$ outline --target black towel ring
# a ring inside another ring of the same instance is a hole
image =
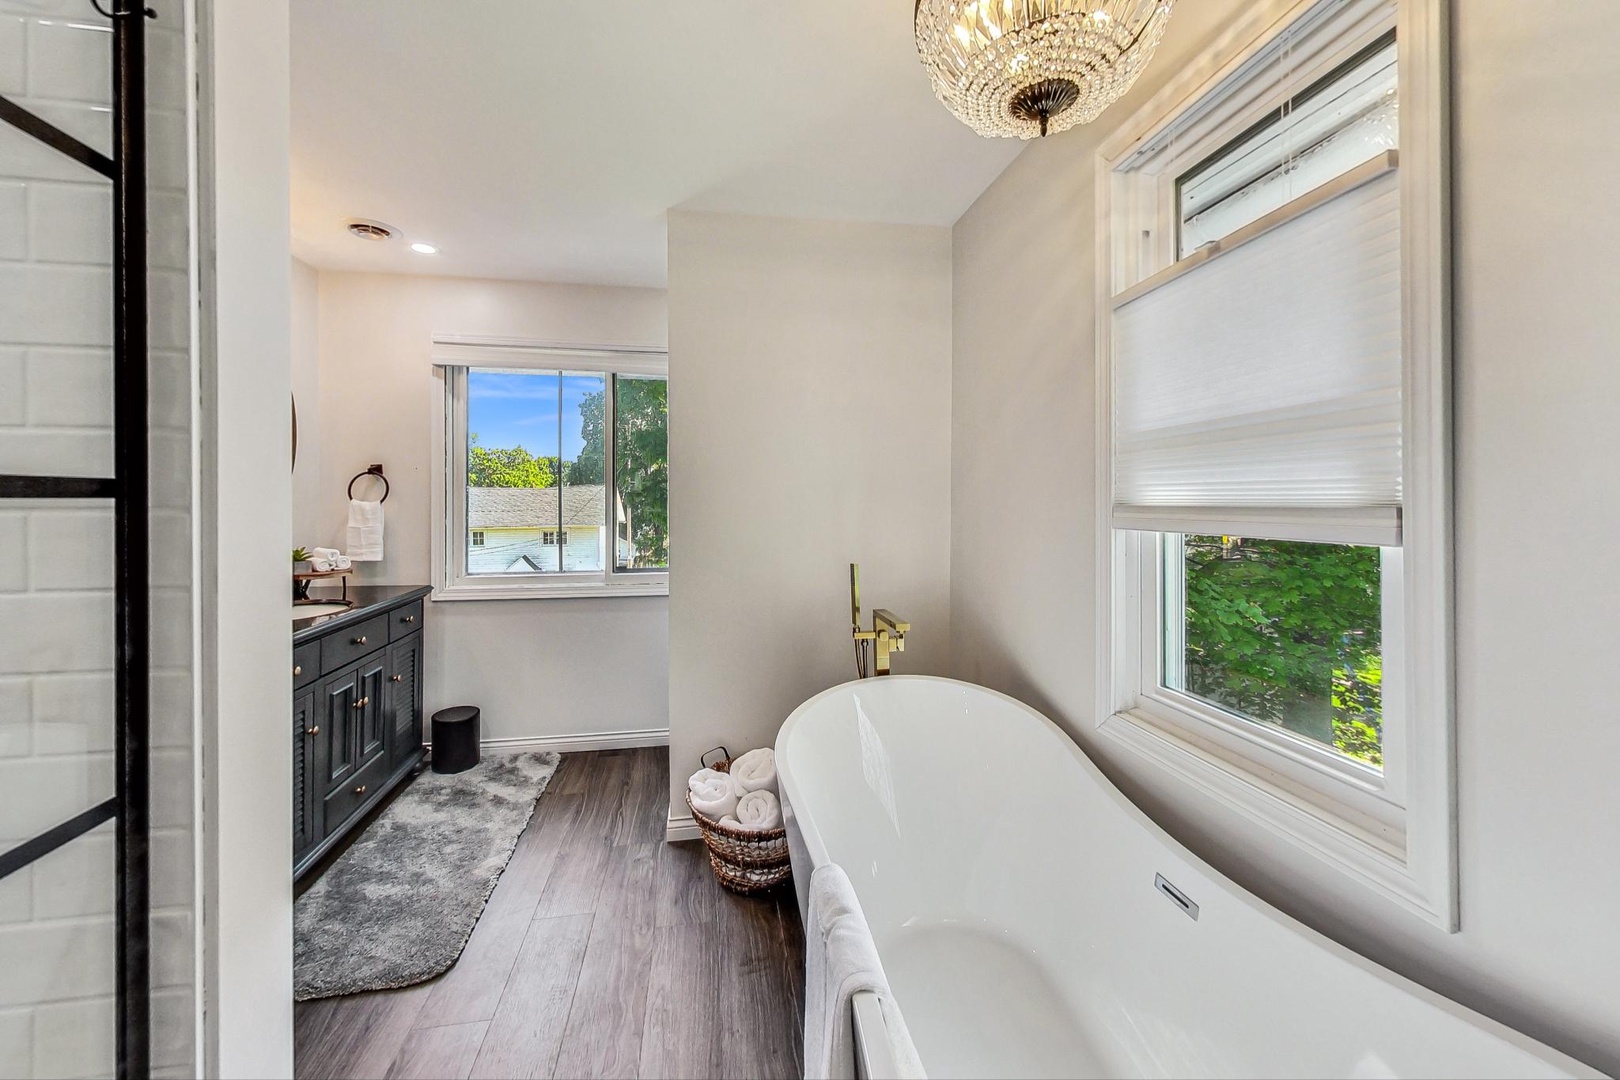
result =
[[[382,464],[373,464],[363,471],[355,475],[348,484],[347,497],[353,500],[353,486],[358,480],[368,476],[374,476],[382,481],[384,485],[384,492],[378,503],[386,502],[390,489],[389,482],[384,474]]]

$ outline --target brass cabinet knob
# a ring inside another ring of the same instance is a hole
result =
[[[366,707],[369,703],[369,696],[368,696],[357,699],[352,706],[357,710]]]
[[[354,790],[355,795],[363,795],[367,792],[367,785],[359,785]]]
[[[319,726],[314,726],[307,729],[305,733],[308,736],[313,737],[318,735],[320,731]]]
[[[398,683],[402,682],[403,676],[400,674],[395,674],[389,677],[391,682]]]
[[[410,624],[415,622],[416,618],[414,615],[404,615],[401,620],[403,623]]]
[[[301,665],[295,665],[293,669],[293,675],[296,677],[301,675],[302,671]]]
[[[363,635],[352,639],[352,644],[357,645],[366,645],[368,638]]]

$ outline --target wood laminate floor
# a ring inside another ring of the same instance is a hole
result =
[[[458,962],[443,976],[415,987],[301,1003],[295,1009],[296,1074],[299,1078],[716,1077],[798,1077],[801,1059],[803,937],[791,885],[759,899],[732,896],[714,881],[701,843],[666,844],[667,750],[655,748],[565,755]]]

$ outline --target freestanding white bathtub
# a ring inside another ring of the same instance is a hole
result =
[[[1025,705],[988,689],[944,679],[896,676],[836,686],[800,706],[781,728],[775,747],[802,914],[811,870],[830,861],[841,865],[854,884],[890,983],[929,1077],[1149,1076],[1534,1077],[1599,1075],[1582,1064],[1369,962],[1278,912],[1201,862],[1130,804],[1055,725]],[[856,1001],[863,1023],[882,1021]],[[881,1057],[861,1068],[882,1074]],[[1155,886],[1161,876],[1181,901]]]

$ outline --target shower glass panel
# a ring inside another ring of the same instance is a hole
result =
[[[117,898],[114,826],[108,821],[0,881],[0,960],[7,975],[0,982],[0,1077],[110,1076],[116,1073],[116,931],[114,911]]]
[[[150,15],[123,0],[94,5],[87,0],[0,0],[0,973],[0,1076],[146,1076],[155,1068],[189,1076],[193,1062],[190,679],[190,283],[186,31],[181,4],[157,0]],[[164,616],[160,686],[164,735],[160,761],[150,756],[153,604]],[[161,850],[166,944],[153,977],[148,842]],[[154,501],[163,508],[162,589],[152,590],[148,517]],[[150,1017],[155,984],[169,1019],[159,1058],[153,1060]],[[149,829],[149,766],[166,798],[158,837]],[[149,363],[160,367],[161,430],[149,429]],[[146,156],[148,122],[161,132],[162,153]],[[162,61],[147,80],[147,42]],[[148,340],[148,306],[160,330]]]
[[[108,498],[12,498],[0,502],[0,865],[0,1076],[112,1076],[117,1070],[116,827],[114,521]],[[114,471],[113,33],[109,22],[85,5],[72,5],[73,18],[53,17],[48,5],[0,0],[0,42],[15,36],[21,48],[0,51],[0,263],[0,475],[31,479],[113,477]],[[16,488],[7,494],[55,495]]]

